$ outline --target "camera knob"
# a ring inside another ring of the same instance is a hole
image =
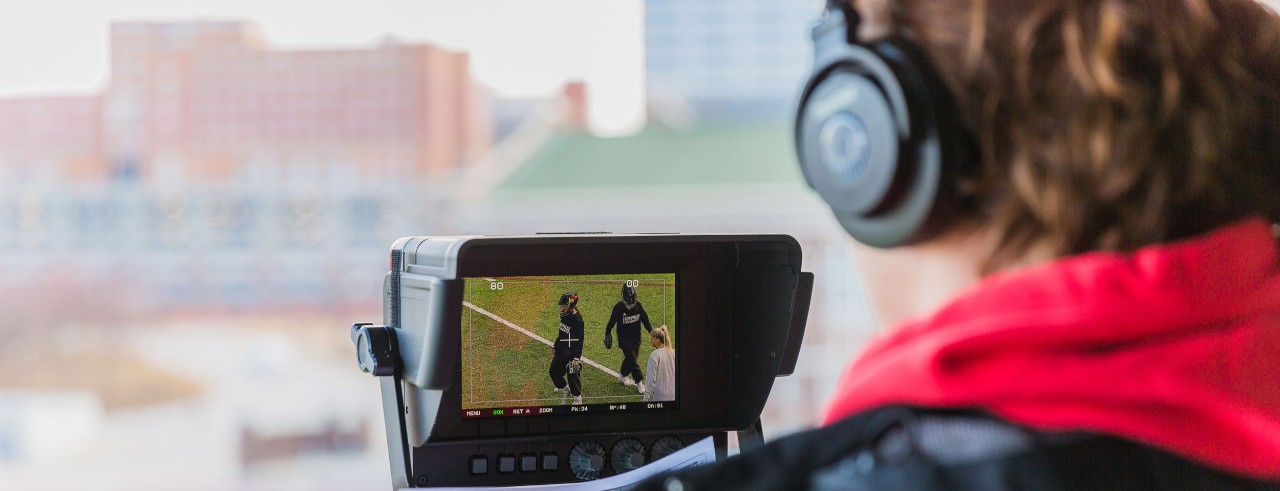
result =
[[[646,462],[645,455],[645,448],[642,442],[635,438],[626,438],[617,442],[612,448],[610,457],[613,469],[616,473],[620,474],[643,466]]]
[[[606,457],[603,445],[594,441],[583,441],[574,446],[569,456],[569,468],[578,479],[586,481],[596,479],[604,469]]]
[[[653,443],[651,451],[651,460],[656,461],[661,459],[682,449],[684,445],[680,439],[674,436],[664,436]]]
[[[376,326],[369,323],[354,323],[351,328],[351,338],[356,347],[357,355],[357,362],[362,371],[380,377],[394,375],[398,368],[398,347],[394,329],[387,326]]]

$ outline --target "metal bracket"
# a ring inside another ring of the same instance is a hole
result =
[[[738,439],[739,453],[744,452],[763,445],[764,443],[762,425],[758,418],[754,424],[743,430],[737,432]]]
[[[394,328],[368,323],[354,323],[351,328],[351,338],[356,347],[358,364],[361,370],[379,378],[383,402],[384,422],[387,438],[391,469],[393,489],[410,488],[408,476],[412,475],[411,454],[405,417],[405,406],[401,373],[401,362],[398,355],[398,344]]]

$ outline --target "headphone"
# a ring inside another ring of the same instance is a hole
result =
[[[945,229],[962,206],[956,191],[958,178],[975,167],[976,146],[957,120],[948,89],[931,67],[923,50],[907,38],[895,36],[865,44],[856,40],[860,17],[848,0],[827,0],[823,19],[813,27],[814,67],[800,97],[795,122],[795,145],[800,166],[807,183],[823,198],[846,231],[860,242],[881,248],[923,242]]]

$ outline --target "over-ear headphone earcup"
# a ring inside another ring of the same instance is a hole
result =
[[[949,140],[954,129],[939,124],[939,112],[946,100],[945,88],[928,71],[927,61],[915,46],[898,37],[865,46],[841,41],[839,46],[818,47],[814,71],[804,90],[795,121],[797,155],[806,180],[830,206],[839,222],[857,241],[879,247],[890,247],[924,241],[945,225],[949,211],[943,185],[948,156],[954,156]]]

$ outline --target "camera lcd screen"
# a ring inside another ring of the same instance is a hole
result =
[[[562,276],[525,276],[466,278],[461,319],[461,406],[463,418],[536,416],[543,415],[669,410],[677,408],[677,280],[675,273],[648,273]]]

